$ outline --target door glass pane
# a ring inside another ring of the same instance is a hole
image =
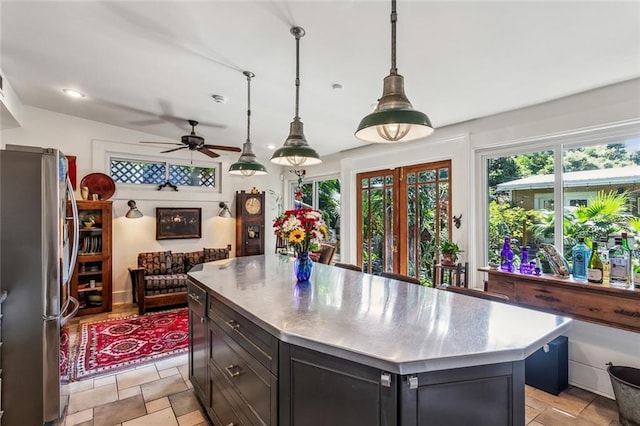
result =
[[[509,237],[513,240],[511,246],[514,252],[514,266],[518,267],[520,263],[521,245],[529,246],[529,259],[533,259],[537,254],[541,243],[554,243],[554,184],[555,180],[552,151],[540,151],[495,158],[488,160],[489,208],[488,222],[489,238],[489,262],[498,264],[500,260],[499,254],[505,237]]]
[[[395,212],[393,200],[393,188],[386,188],[385,193],[385,207],[383,215],[385,225],[384,228],[384,237],[385,241],[384,250],[385,255],[384,258],[384,270],[389,271],[394,271],[394,255],[395,251],[394,236],[394,229],[393,225]],[[376,273],[383,272],[376,269],[372,272]]]
[[[417,264],[416,266],[417,250],[416,234],[418,234],[417,219],[419,216],[416,197],[416,186],[412,185],[407,187],[406,191],[407,197],[407,214],[406,227],[407,241],[406,245],[407,255],[407,275],[416,276]]]
[[[436,253],[435,247],[436,223],[436,186],[433,184],[420,185],[420,225],[419,263],[420,272],[420,276],[424,277],[428,283],[433,283],[433,273],[432,268]]]
[[[327,226],[329,235],[329,241],[339,242],[339,238],[340,210],[341,200],[340,183],[339,179],[329,179],[327,180],[317,182],[318,194],[318,209],[322,214],[324,220]],[[340,246],[339,243],[334,258],[339,254]]]

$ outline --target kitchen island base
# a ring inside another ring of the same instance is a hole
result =
[[[386,426],[459,425],[523,425],[525,420],[525,359],[540,347],[568,331],[571,320],[563,317],[372,275],[316,263],[307,286],[296,285],[291,259],[285,256],[261,255],[235,258],[197,265],[189,273],[188,295],[192,332],[190,347],[189,374],[196,395],[215,425],[321,426],[330,425],[382,425]]]
[[[239,312],[233,311],[199,285],[189,283],[190,316],[192,328],[190,346],[190,376],[196,395],[214,425],[295,425],[314,426],[337,425],[464,425],[468,424],[494,426],[524,424],[524,361],[519,361],[402,375],[283,342],[267,343],[273,336],[256,339],[257,326]],[[249,353],[243,346],[251,348],[255,354],[270,354],[263,359]],[[227,317],[221,319],[220,312],[226,313]],[[210,306],[203,317],[204,306]]]

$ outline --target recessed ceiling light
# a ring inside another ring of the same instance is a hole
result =
[[[271,150],[272,150],[276,149],[276,145],[272,144],[270,144],[266,145],[267,148]]]
[[[86,95],[78,90],[66,88],[61,90],[67,95],[74,98],[84,98]]]
[[[221,95],[213,94],[212,97],[216,103],[226,104],[227,102],[227,100],[225,96]]]

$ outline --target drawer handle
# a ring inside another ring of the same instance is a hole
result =
[[[229,423],[225,426],[235,426],[235,423],[233,422]]]
[[[241,366],[233,365],[233,364],[226,367],[225,368],[230,377],[234,378],[239,376],[244,373],[240,367]]]
[[[541,295],[535,295],[535,298],[543,300],[547,302],[560,302],[560,300],[556,298],[551,296]]]
[[[232,330],[237,330],[240,328],[240,324],[234,320],[230,320],[225,322]]]
[[[625,309],[618,309],[614,310],[614,313],[621,315],[629,316],[631,317],[640,318],[640,311],[629,311]]]
[[[198,302],[200,301],[200,296],[195,294],[196,293],[189,293],[189,296],[193,299]]]

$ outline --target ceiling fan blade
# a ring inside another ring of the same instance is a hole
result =
[[[160,152],[163,153],[168,153],[184,149],[188,148],[187,146],[184,146],[180,147],[168,150],[162,151]]]
[[[139,143],[159,144],[166,145],[178,145],[182,146],[184,144],[180,143],[174,143],[164,142],[146,141],[140,141]]]
[[[220,155],[210,150],[203,146],[204,147],[201,147],[197,148],[198,151],[210,157],[211,158],[216,158]]]
[[[203,147],[211,149],[221,150],[228,151],[237,152],[241,152],[242,150],[241,149],[237,147],[227,146],[216,145],[204,144]]]

